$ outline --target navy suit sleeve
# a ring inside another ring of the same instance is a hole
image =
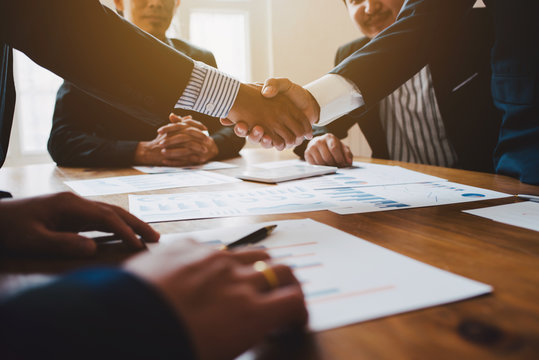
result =
[[[158,41],[121,18],[97,1],[51,0],[47,1],[33,0],[0,1],[0,38],[6,43],[23,52],[35,61],[94,96],[134,117],[155,125],[167,118],[187,84],[194,65],[192,60]]]
[[[362,94],[367,108],[371,108],[405,82],[427,64],[429,51],[432,44],[443,40],[448,36],[474,4],[476,0],[408,0],[404,5],[395,23],[376,36],[365,46],[349,57],[331,71],[352,80],[358,87]]]
[[[126,359],[193,359],[194,357],[189,338],[179,318],[152,287],[130,274],[118,269],[94,269],[68,275],[51,284],[30,290],[0,303],[0,323],[3,329],[0,341],[2,352],[8,358],[26,358],[87,359],[109,358]]]

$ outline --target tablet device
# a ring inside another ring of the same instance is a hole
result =
[[[281,167],[271,168],[250,167],[236,177],[245,180],[247,180],[268,183],[276,183],[310,177],[334,173],[337,171],[337,167],[315,165],[311,165],[307,163],[301,163],[299,164],[289,165]]]

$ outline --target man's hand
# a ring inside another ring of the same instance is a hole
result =
[[[272,98],[278,95],[285,95],[307,118],[311,125],[317,123],[319,119],[320,109],[319,105],[309,91],[285,78],[271,78],[266,80],[261,90],[262,95],[267,98]],[[235,133],[239,136],[247,137],[250,142],[259,143],[266,148],[271,148],[274,144],[272,137],[264,131],[264,127],[258,127],[250,129],[248,124],[240,122],[235,124]],[[304,140],[301,137],[293,146],[299,145]],[[223,123],[223,125],[232,125],[229,123]]]
[[[260,130],[271,139],[272,145],[281,150],[285,148],[294,146],[305,138],[312,138],[312,128],[309,119],[288,97],[281,94],[273,94],[265,99],[260,93],[263,88],[259,85],[253,84],[247,85],[242,83],[234,104],[227,118],[221,121],[223,125],[227,125],[243,123],[246,131],[241,132],[236,130],[237,135],[244,137],[249,135],[249,131],[253,129],[258,125]]]
[[[349,147],[345,144],[333,134],[328,133],[322,136],[316,137],[309,142],[304,154],[305,160],[314,165],[323,165],[343,167],[348,167],[352,165],[353,161],[353,155]]]
[[[219,151],[215,142],[212,138],[203,132],[208,130],[203,124],[197,121],[193,120],[191,116],[181,117],[171,113],[168,119],[172,122],[158,129],[156,138],[149,142],[140,142],[135,153],[135,163],[146,165],[181,166],[199,165],[205,163],[218,155]]]
[[[134,258],[125,264],[126,269],[152,284],[160,291],[185,325],[190,334],[197,357],[203,360],[222,359],[232,359],[262,340],[269,333],[291,327],[301,327],[305,325],[308,317],[301,287],[288,266],[269,264],[278,281],[278,287],[272,289],[263,274],[254,270],[252,265],[256,261],[270,259],[267,254],[259,250],[250,250],[237,252],[217,251],[189,240],[184,240],[161,248],[150,254],[145,254]]]
[[[140,235],[146,242],[157,242],[160,235],[148,225],[121,208],[116,206],[84,199],[72,193],[67,192],[44,196],[15,200],[0,200],[0,232],[3,236],[0,240],[0,248],[4,252],[39,254],[49,254],[69,256],[86,256],[93,255],[98,247],[92,239],[79,235],[78,232],[95,230],[114,233],[127,244],[134,248],[144,248],[143,244],[136,234]]]

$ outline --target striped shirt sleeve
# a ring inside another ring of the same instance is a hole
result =
[[[198,112],[215,117],[226,117],[233,105],[240,87],[240,82],[216,69],[201,62],[195,61],[195,65],[188,83],[183,93],[179,99],[175,107]]]

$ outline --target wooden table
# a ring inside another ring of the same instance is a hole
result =
[[[320,333],[288,338],[272,339],[258,348],[255,355],[259,359],[454,359],[500,358],[508,359],[539,358],[539,233],[495,222],[461,212],[464,210],[517,202],[516,197],[450,205],[341,216],[327,211],[303,213],[172,222],[155,224],[155,228],[163,233],[191,231],[209,228],[274,220],[309,218],[335,227],[402,254],[445,270],[489,284],[495,288],[493,294],[469,300],[388,317]],[[69,190],[62,182],[66,180],[136,174],[134,169],[78,169],[58,168],[51,164],[0,169],[0,189],[9,190],[17,197]],[[104,263],[117,263],[130,255],[123,247],[101,247],[97,258],[83,261],[50,259],[25,259],[4,257],[0,259],[0,292],[6,292],[19,285],[32,282],[37,276],[21,274],[44,274],[57,273],[87,264]],[[397,165],[465,184],[513,194],[522,193],[539,194],[539,187],[523,184],[510,177],[421,165],[368,159],[355,160]],[[242,151],[242,157],[229,162],[240,165],[293,158],[293,153],[253,149]],[[127,194],[94,198],[127,207]],[[256,188],[267,185],[246,182],[228,185],[228,189]],[[154,191],[150,193],[191,192],[193,188]],[[203,191],[222,190],[222,186],[205,186]],[[230,169],[219,171],[224,174],[238,170]]]

